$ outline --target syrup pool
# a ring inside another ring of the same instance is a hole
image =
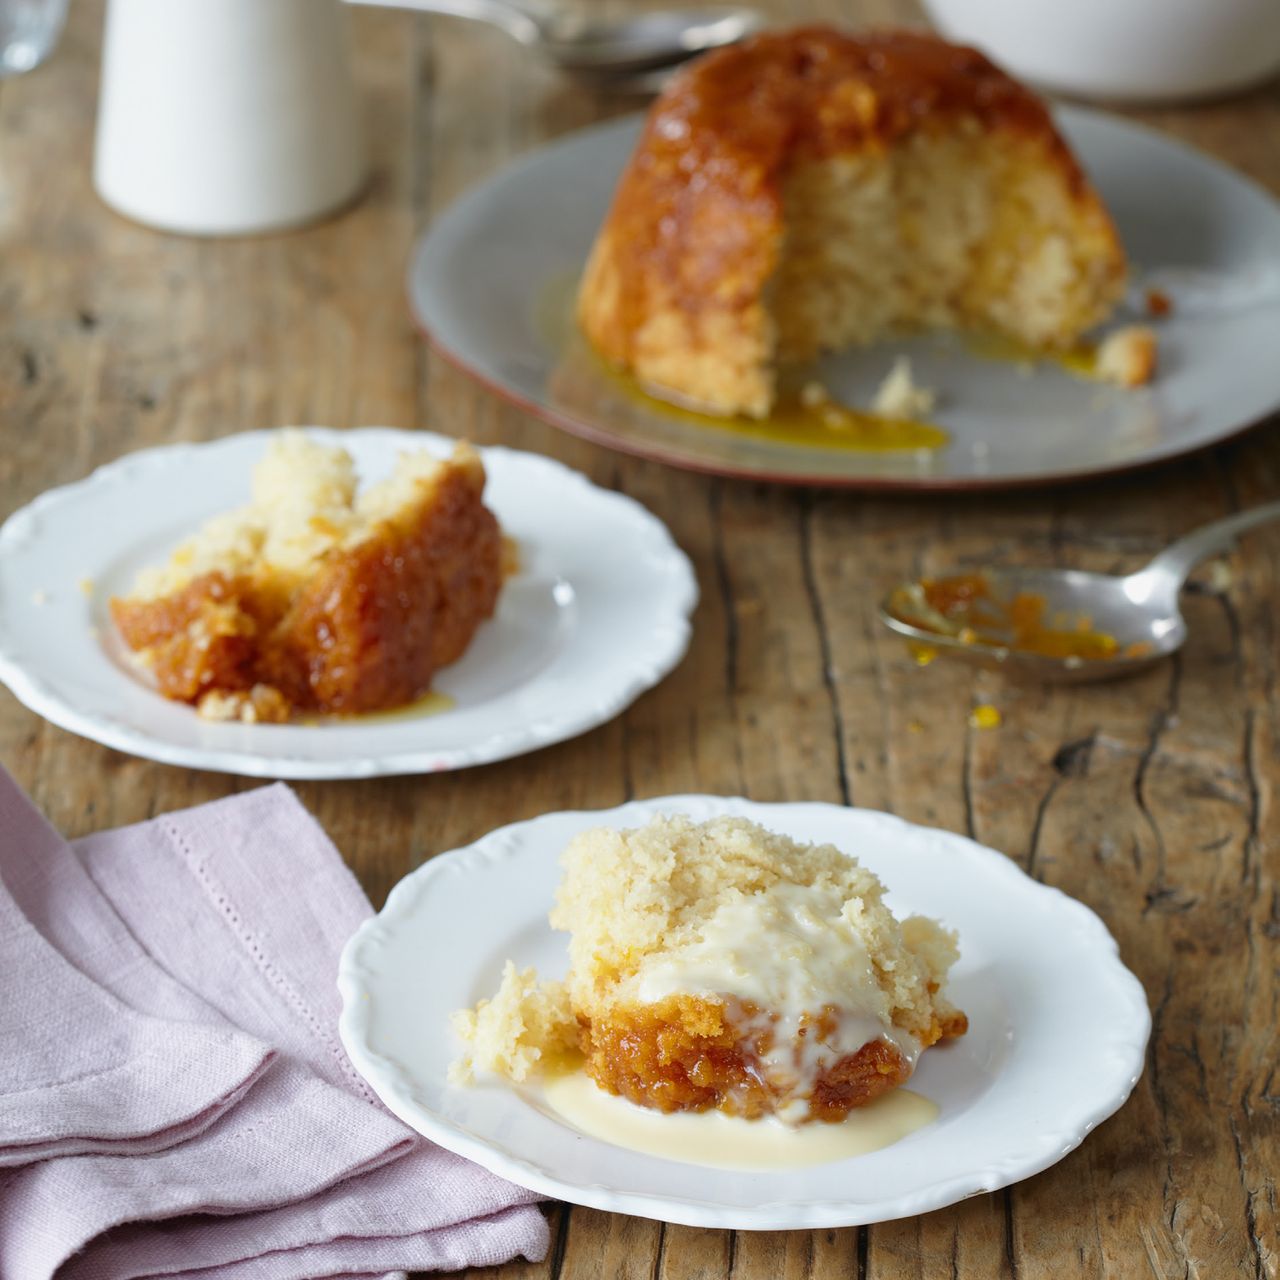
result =
[[[775,407],[766,419],[709,415],[660,394],[608,365],[594,350],[579,331],[574,316],[579,274],[569,273],[550,279],[534,305],[533,323],[538,334],[565,360],[588,365],[592,374],[630,402],[648,410],[709,430],[785,445],[864,452],[932,452],[950,444],[950,434],[934,423],[878,415],[827,398],[814,403],[803,395],[803,389],[814,377],[812,371],[792,367],[781,377]]]

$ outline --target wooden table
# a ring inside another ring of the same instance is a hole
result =
[[[1099,911],[1147,989],[1156,1022],[1147,1071],[1125,1108],[1056,1167],[1022,1184],[919,1218],[856,1230],[755,1234],[698,1230],[553,1205],[550,1258],[492,1273],[515,1277],[906,1280],[910,1277],[1275,1277],[1280,1266],[1277,940],[1280,932],[1273,791],[1280,778],[1280,528],[1257,533],[1184,598],[1192,636],[1180,657],[1126,683],[1073,689],[1021,687],[941,661],[921,670],[872,618],[879,586],[905,575],[1017,559],[1123,572],[1193,525],[1280,495],[1280,441],[1274,422],[1223,448],[1125,479],[1011,496],[883,499],[721,482],[606,453],[511,410],[433,357],[416,337],[403,301],[403,268],[413,236],[456,194],[538,141],[638,105],[639,100],[580,90],[533,64],[499,35],[451,21],[363,11],[353,19],[377,165],[369,196],[346,216],[300,234],[210,243],[155,234],[119,219],[97,202],[89,182],[101,0],[78,0],[57,56],[37,73],[0,84],[0,514],[135,447],[289,423],[424,427],[551,454],[650,505],[694,559],[703,591],[691,653],[675,673],[610,725],[526,758],[446,776],[298,786],[379,905],[392,884],[422,860],[502,824],[558,808],[611,806],[631,797],[698,791],[871,806],[975,836]],[[255,783],[133,760],[50,727],[0,691],[0,757],[60,829],[72,836],[235,792]],[[1200,109],[1137,113],[1280,190],[1280,88]],[[870,20],[916,15],[896,0],[814,3],[805,16]],[[997,706],[1001,728],[970,728],[973,705]]]

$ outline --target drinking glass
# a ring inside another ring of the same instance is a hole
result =
[[[60,36],[67,12],[68,0],[0,0],[0,78],[28,71],[40,64],[49,55]]]

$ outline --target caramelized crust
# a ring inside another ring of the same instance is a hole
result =
[[[853,36],[827,27],[813,26],[761,35],[707,56],[674,80],[655,107],[646,139],[657,158],[663,152],[726,161],[748,190],[753,184],[748,171],[758,169],[762,187],[786,166],[876,144],[889,145],[927,120],[941,122],[963,116],[973,117],[986,128],[1006,128],[1037,136],[1057,149],[1062,159],[1076,169],[1042,102],[975,49],[949,43],[929,33],[903,30],[870,31]],[[717,170],[708,181],[724,189],[726,176]]]
[[[580,1039],[587,1073],[605,1090],[661,1112],[718,1110],[752,1119],[773,1113],[794,1097],[780,1080],[770,1079],[763,1060],[773,1046],[773,1021],[748,1002],[722,1003],[692,996],[674,996],[658,1004],[620,1007],[608,1019],[580,1020]],[[890,1041],[876,1038],[818,1071],[807,1099],[809,1119],[834,1123],[909,1079],[913,1067]],[[802,1025],[801,1035],[825,1043],[835,1030],[834,1010],[825,1010]],[[963,1014],[957,1014],[936,1028],[936,1039],[962,1035],[968,1027]]]
[[[230,580],[218,571],[196,577],[181,591],[152,601],[113,597],[110,608],[119,631],[130,648],[148,654],[147,666],[164,696],[192,703],[209,690],[240,691],[252,687],[253,658],[258,648],[258,638],[268,623],[250,582],[242,579]]]
[[[264,646],[268,682],[280,686],[295,705],[333,712],[357,713],[400,705],[425,692],[435,671],[461,657],[479,624],[493,613],[502,579],[502,542],[498,523],[460,472],[450,472],[437,491],[433,502],[416,512],[412,521],[401,527],[384,527],[383,532],[336,556],[300,594]]]
[[[502,580],[504,551],[498,521],[482,503],[483,471],[456,467],[447,471],[426,500],[384,524],[355,545],[330,552],[317,574],[301,584],[289,584],[269,575],[205,573],[171,594],[154,599],[118,598],[111,600],[112,616],[129,647],[142,654],[163,695],[193,704],[210,694],[253,693],[254,718],[282,719],[292,710],[354,714],[403,705],[426,691],[436,670],[461,656],[479,624],[493,613]]]
[[[588,262],[579,296],[579,321],[593,344],[609,361],[633,371],[650,390],[666,391],[706,411],[763,413],[772,391],[750,386],[756,367],[773,359],[777,337],[766,294],[778,270],[788,239],[785,185],[789,176],[830,158],[878,155],[913,136],[976,128],[1014,142],[1065,187],[1067,202],[1080,205],[1104,263],[1097,290],[1108,306],[1123,274],[1123,257],[1108,218],[1041,101],[977,52],[919,32],[889,31],[851,36],[821,26],[765,34],[699,59],[673,80],[655,103]]]

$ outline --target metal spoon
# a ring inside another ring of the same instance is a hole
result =
[[[1045,617],[1088,618],[1090,630],[1115,637],[1118,651],[1110,657],[1053,657],[1001,644],[973,643],[914,624],[902,616],[902,600],[921,596],[923,584],[908,583],[890,593],[880,605],[879,618],[889,629],[922,647],[981,666],[1048,681],[1083,681],[1109,678],[1138,671],[1175,652],[1184,642],[1188,629],[1178,607],[1178,595],[1192,569],[1204,559],[1231,546],[1238,535],[1259,525],[1280,519],[1280,502],[1273,502],[1212,523],[1173,543],[1137,572],[1121,577],[1073,570],[1014,568],[984,571],[983,576],[994,599],[1011,599],[1016,593],[1032,593],[1043,598]]]
[[[733,43],[763,26],[763,17],[750,8],[715,6],[641,13],[610,20],[599,20],[572,13],[544,12],[530,5],[509,0],[348,0],[348,3],[394,7],[473,19],[498,27],[520,43],[542,55],[562,70],[587,77],[623,79],[677,64],[710,49]]]

